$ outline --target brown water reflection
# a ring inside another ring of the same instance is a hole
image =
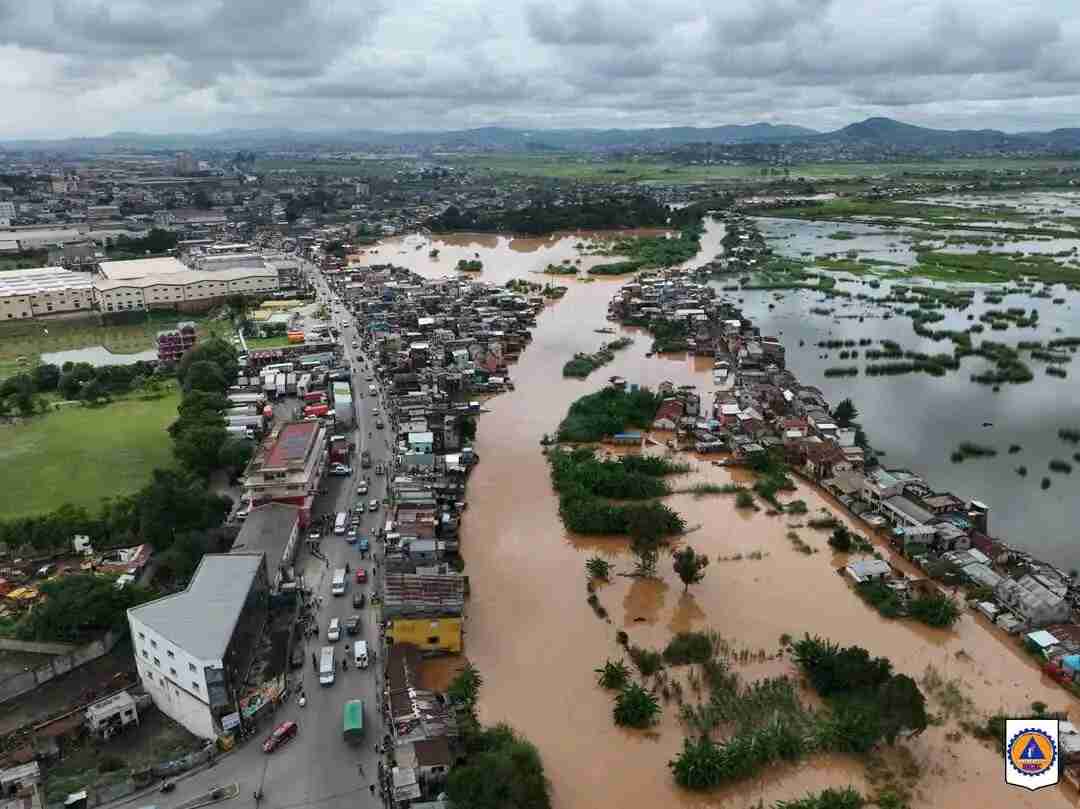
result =
[[[670,503],[697,529],[685,540],[713,558],[743,553],[743,560],[711,563],[704,581],[685,595],[667,556],[661,558],[658,581],[648,582],[616,575],[598,594],[612,621],[599,619],[586,603],[584,561],[597,552],[612,560],[617,572],[630,572],[633,561],[620,540],[569,537],[560,522],[538,440],[553,430],[571,402],[615,374],[653,386],[665,379],[711,389],[708,362],[697,358],[645,357],[650,341],[642,335],[611,364],[585,381],[562,379],[561,366],[574,351],[594,350],[607,337],[592,330],[612,325],[604,320],[612,284],[571,282],[566,297],[540,314],[532,343],[511,373],[517,389],[488,403],[475,446],[483,460],[472,475],[462,540],[472,592],[467,623],[466,652],[485,677],[479,709],[484,722],[507,721],[536,743],[543,755],[557,809],[625,809],[629,807],[737,807],[799,796],[826,786],[851,784],[866,791],[863,763],[847,756],[821,756],[707,796],[688,794],[674,787],[665,763],[681,748],[683,736],[673,704],[666,707],[662,721],[650,735],[620,731],[611,720],[611,696],[595,686],[594,668],[624,651],[614,642],[616,629],[625,628],[634,644],[661,648],[676,629],[712,627],[741,647],[775,653],[780,635],[820,634],[844,644],[857,643],[892,659],[897,670],[918,678],[931,663],[946,677],[956,677],[980,712],[1023,711],[1036,699],[1057,710],[1072,707],[1072,699],[1046,679],[1022,652],[974,615],[966,614],[951,633],[883,619],[862,604],[833,568],[844,560],[829,553],[825,534],[799,527],[800,536],[819,551],[809,556],[795,551],[787,537],[789,519],[737,511],[730,497],[673,496]],[[1049,807],[1072,805],[1074,794],[1062,787],[1031,794],[1003,785],[1001,758],[967,736],[955,743],[945,737],[957,727],[952,722],[929,729],[909,746],[922,774],[914,806]],[[574,254],[576,236],[541,240],[524,252],[500,235],[496,246],[481,252],[485,281],[504,282]],[[439,262],[412,248],[392,259],[433,277],[477,248],[439,239]],[[697,461],[686,482],[745,480],[707,462]],[[790,495],[804,499],[813,511],[833,505],[808,487]],[[793,672],[789,662],[775,659],[764,668],[772,673]],[[762,671],[761,665],[742,668],[748,679]],[[754,550],[764,553],[761,560],[744,558]]]

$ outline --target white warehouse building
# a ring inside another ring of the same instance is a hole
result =
[[[140,681],[158,709],[201,738],[216,739],[224,730],[221,718],[236,711],[237,698],[236,687],[245,679],[267,619],[269,591],[265,554],[205,554],[187,589],[128,610],[128,620]]]

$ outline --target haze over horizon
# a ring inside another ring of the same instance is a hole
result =
[[[374,0],[193,0],[180,6],[156,0],[0,0],[0,140],[94,136],[116,132],[201,133],[232,129],[433,131],[496,125],[521,128],[628,128],[773,123],[830,131],[870,116],[886,116],[920,126],[1025,131],[1074,126],[1080,101],[1080,19],[1072,3],[993,0],[735,0],[716,7],[697,0],[560,0],[503,5],[487,0],[466,0],[451,5],[428,0],[405,6]]]

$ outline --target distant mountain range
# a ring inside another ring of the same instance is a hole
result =
[[[862,151],[878,149],[905,152],[975,152],[999,150],[1080,151],[1080,128],[1058,129],[1046,132],[1007,133],[999,130],[943,130],[917,126],[878,116],[826,133],[798,126],[766,123],[704,127],[682,127],[635,129],[525,129],[494,126],[463,130],[423,132],[386,132],[371,130],[347,130],[319,132],[278,129],[225,130],[213,133],[160,135],[121,131],[104,136],[55,140],[19,140],[0,143],[0,150],[40,150],[74,152],[103,152],[141,150],[228,149],[296,149],[365,150],[486,150],[547,152],[677,147],[695,144],[786,144],[810,147],[853,147]]]

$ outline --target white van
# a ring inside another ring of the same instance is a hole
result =
[[[334,596],[344,595],[346,591],[347,574],[344,568],[339,568],[334,570],[332,581],[331,591]]]
[[[336,667],[333,647],[327,646],[321,649],[320,657],[319,678],[320,684],[326,686],[331,685],[335,682]]]
[[[369,664],[368,649],[367,642],[363,640],[359,640],[354,643],[354,661],[357,668],[366,669]]]
[[[368,390],[370,396],[376,396],[378,392],[378,387],[374,384],[369,384]]]

